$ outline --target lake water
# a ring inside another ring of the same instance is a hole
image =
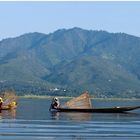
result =
[[[48,111],[51,101],[48,99],[18,99],[18,109],[11,111],[2,111],[0,114],[0,139],[3,140],[32,140],[36,139],[43,140],[57,139],[64,140],[68,139],[79,140],[86,140],[90,139],[103,140],[140,140],[140,109],[135,111],[131,111],[131,113],[109,113],[105,114],[99,113],[52,113]],[[93,107],[101,107],[124,106],[131,106],[140,105],[140,100],[115,101],[105,100],[93,100]],[[62,104],[67,99],[61,99]]]

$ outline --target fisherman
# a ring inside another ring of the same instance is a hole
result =
[[[55,109],[59,108],[60,104],[59,99],[55,97],[52,99],[52,101],[50,109]]]
[[[0,109],[2,109],[3,100],[0,96]]]

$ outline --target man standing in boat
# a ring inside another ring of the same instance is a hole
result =
[[[52,101],[50,109],[55,109],[59,108],[60,104],[59,99],[55,97],[52,99]]]
[[[3,100],[0,96],[0,109],[2,109]]]

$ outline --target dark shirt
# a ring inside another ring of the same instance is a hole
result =
[[[2,107],[2,102],[0,102],[0,110]]]
[[[51,105],[52,110],[53,109],[57,109],[59,105],[58,102],[53,102]]]

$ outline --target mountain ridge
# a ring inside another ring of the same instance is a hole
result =
[[[137,37],[123,33],[110,33],[106,31],[101,31],[87,30],[75,27],[70,29],[60,29],[54,32],[49,34],[45,34],[36,32],[30,33],[25,34],[18,37],[7,39],[0,41],[0,87],[1,91],[7,89],[11,89],[11,87],[15,90],[20,94],[24,94],[24,92],[33,94],[66,95],[73,95],[78,94],[84,90],[88,90],[94,95],[98,97],[140,97],[140,71],[139,73],[140,63],[139,57],[140,49],[140,37]],[[61,89],[56,92],[49,90],[57,88]],[[66,89],[67,93],[62,91],[62,89]],[[29,86],[29,88],[25,88],[25,84]],[[10,85],[14,82],[13,86]],[[24,89],[23,91],[20,89]]]

